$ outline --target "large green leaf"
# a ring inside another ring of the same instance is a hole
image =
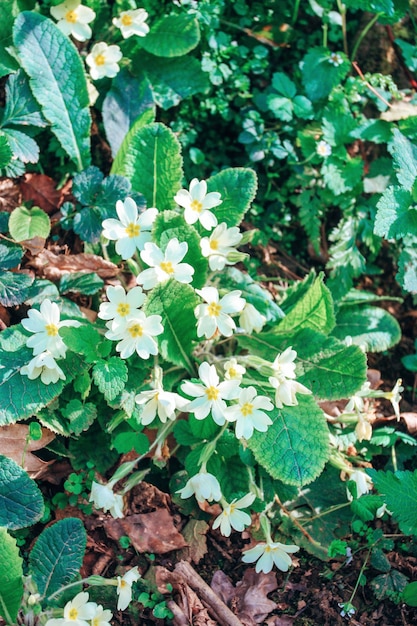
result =
[[[172,279],[166,283],[157,285],[150,293],[144,307],[146,315],[157,314],[162,315],[162,324],[165,332],[158,338],[159,350],[163,358],[177,365],[185,367],[189,373],[193,373],[193,368],[190,356],[193,348],[193,342],[197,341],[196,328],[196,318],[194,314],[195,307],[200,303],[192,287]]]
[[[350,62],[343,54],[337,53],[341,63],[337,64],[333,64],[331,53],[328,48],[321,47],[311,48],[304,57],[302,64],[302,76],[307,95],[313,101],[326,97],[331,91],[335,87],[340,84],[350,69]]]
[[[11,124],[15,125],[26,126],[30,125],[34,126],[43,127],[48,125],[42,115],[38,104],[34,98],[30,89],[27,75],[21,70],[9,76],[7,82],[5,90],[6,92],[6,103],[3,114],[2,123],[2,128]]]
[[[269,413],[273,423],[264,434],[256,431],[246,444],[252,450],[258,463],[264,467],[273,478],[278,479],[287,484],[301,487],[311,482],[320,475],[329,456],[329,433],[324,415],[311,396],[297,395],[299,405],[275,410],[273,413]]]
[[[15,17],[15,0],[2,0],[0,4],[0,74],[0,78],[17,70],[18,70],[18,64],[15,58],[9,54],[8,50],[12,45],[12,30]]]
[[[396,239],[404,237],[410,234],[417,235],[417,208],[413,205],[411,193],[403,188],[390,186],[384,193],[377,204],[377,213],[375,219],[374,231],[376,235],[392,239]]]
[[[25,301],[34,279],[30,275],[4,271],[0,272],[0,303],[7,307],[13,306],[21,304]]]
[[[141,193],[145,196],[148,207],[154,207],[163,210],[176,207],[174,196],[181,187],[182,175],[182,161],[180,144],[171,130],[161,123],[153,123],[143,127],[134,125],[124,140],[117,154],[112,167],[112,173],[125,176],[130,180],[133,190]]]
[[[29,569],[41,595],[47,597],[59,590],[62,586],[71,583],[80,570],[82,563],[86,546],[86,532],[82,523],[78,518],[66,518],[46,528],[36,542],[30,554],[29,561]]]
[[[200,40],[200,32],[198,23],[195,17],[186,14],[165,16],[153,25],[150,31],[140,44],[147,51],[157,56],[164,57],[173,57],[185,55],[196,47]]]
[[[218,191],[221,195],[222,203],[213,210],[217,218],[219,223],[224,222],[230,227],[239,225],[255,196],[257,189],[257,180],[255,172],[251,169],[245,168],[230,168],[221,171],[208,179],[207,184],[208,192]]]
[[[387,311],[379,307],[364,305],[344,306],[338,311],[336,321],[336,326],[333,331],[333,335],[344,340],[347,336],[351,337],[354,344],[359,346],[363,346],[366,351],[375,352],[380,352],[388,349],[400,341],[401,337],[401,327],[395,318]]]
[[[412,190],[414,182],[417,176],[417,147],[399,131],[396,127],[393,131],[393,139],[388,145],[388,149],[393,157],[394,166],[399,184],[408,191]]]
[[[6,456],[0,455],[0,526],[14,530],[26,527],[31,525],[38,521],[41,517],[43,512],[44,506],[42,495],[35,482],[29,478],[28,474],[14,461]]]
[[[201,64],[196,58],[188,56],[177,58],[168,59],[146,54],[145,63],[145,72],[152,87],[152,91],[156,104],[164,109],[176,106],[184,99],[206,90],[209,86],[209,82],[208,75],[201,68]]]
[[[15,624],[18,611],[20,607],[23,594],[23,575],[22,560],[19,554],[19,549],[16,544],[16,539],[10,536],[4,528],[0,528],[0,562],[2,566],[0,569],[0,616],[5,620],[7,624]]]
[[[368,470],[377,491],[383,497],[389,511],[391,511],[394,518],[399,524],[400,530],[407,535],[417,535],[417,469],[413,472],[409,471],[386,472],[373,470]]]
[[[17,49],[21,64],[30,78],[30,85],[34,96],[41,106],[44,117],[50,122],[52,130],[65,151],[81,171],[90,164],[90,134],[91,118],[89,110],[89,101],[85,73],[79,53],[68,37],[61,32],[49,19],[31,11],[24,11],[17,17],[14,28],[14,43]]]

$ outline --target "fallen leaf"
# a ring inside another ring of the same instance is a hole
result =
[[[25,469],[32,478],[37,478],[41,477],[51,463],[41,459],[32,453],[45,447],[54,439],[56,435],[46,428],[42,428],[42,438],[36,441],[31,438],[28,442],[29,426],[24,424],[12,424],[0,427],[0,449],[1,453],[15,461],[18,465],[22,465],[22,459],[24,459],[23,469]]]
[[[41,253],[45,246],[46,239],[42,237],[34,237],[27,240],[20,241],[19,243],[26,249],[34,256]]]
[[[52,178],[44,174],[26,173],[20,183],[20,187],[24,201],[32,201],[34,205],[39,207],[49,214],[51,214],[57,211],[62,202],[62,192],[56,189],[56,185]]]
[[[412,435],[416,434],[417,432],[417,413],[413,412],[404,412],[400,414],[400,415],[402,419],[405,423],[407,427],[408,432]]]
[[[38,271],[39,275],[53,282],[57,282],[65,274],[76,272],[81,272],[88,273],[95,272],[102,278],[108,278],[116,276],[120,269],[114,264],[97,255],[82,253],[73,255],[57,254],[45,248],[40,254],[28,260],[26,265]]]
[[[0,210],[10,212],[22,204],[22,194],[19,186],[13,179],[7,178],[0,178]]]
[[[197,564],[204,557],[207,552],[207,541],[206,534],[210,526],[204,520],[199,520],[191,519],[186,525],[182,531],[182,534],[188,545],[188,547],[183,549],[178,555],[178,559],[190,560]]]
[[[111,539],[119,540],[121,536],[127,535],[129,537],[133,547],[140,553],[144,553],[148,552],[158,554],[164,554],[171,551],[183,548],[187,545],[184,538],[174,525],[173,519],[168,510],[163,508],[150,513],[129,515],[121,519],[106,519],[104,522],[104,527],[107,534]]]

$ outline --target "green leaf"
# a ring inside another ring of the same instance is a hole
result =
[[[0,616],[4,619],[7,624],[15,624],[18,612],[20,608],[23,595],[23,574],[22,559],[19,554],[19,549],[16,544],[16,539],[10,536],[4,528],[0,528],[0,561],[3,565],[0,569]]]
[[[8,166],[13,156],[13,153],[8,140],[4,132],[0,130],[0,170]]]
[[[263,466],[273,478],[278,479],[287,484],[301,487],[311,482],[320,475],[329,456],[329,433],[323,413],[318,407],[311,396],[297,395],[299,405],[292,407],[284,407],[268,414],[274,422],[268,429],[266,433],[255,433],[247,442],[248,447],[252,450],[258,463]]]
[[[191,446],[195,444],[200,442],[200,438],[195,436],[192,432],[190,426],[188,422],[184,420],[178,420],[174,425],[173,431],[175,439],[179,445],[184,446]]]
[[[20,262],[22,258],[24,251],[22,246],[13,243],[6,240],[0,240],[0,270],[10,269],[16,267]]]
[[[154,24],[150,31],[140,44],[146,51],[161,57],[173,57],[185,55],[196,47],[200,40],[200,32],[198,22],[194,16],[183,14],[181,15],[171,15],[164,17]]]
[[[415,45],[413,45],[404,40],[399,38],[395,39],[395,43],[401,50],[402,55],[407,66],[414,73],[417,69],[417,51]]]
[[[82,432],[88,429],[97,417],[97,407],[92,403],[83,403],[77,399],[73,399],[61,409],[62,415],[69,421],[68,428],[68,432],[72,434],[78,435]]]
[[[388,510],[392,512],[392,516],[398,522],[401,532],[408,535],[417,535],[417,469],[413,472],[409,471],[399,471],[394,474],[388,470],[387,472],[372,470],[366,471],[371,477],[375,487],[378,492],[383,498]]]
[[[113,401],[124,388],[128,377],[127,367],[124,361],[117,357],[110,357],[107,361],[101,360],[96,363],[93,369],[93,379],[100,391],[108,402]]]
[[[391,599],[398,597],[398,594],[404,590],[408,582],[407,576],[398,571],[393,569],[387,573],[376,576],[370,583],[372,589],[377,600],[382,600],[386,598]]]
[[[106,339],[90,324],[86,324],[76,328],[74,327],[61,327],[60,334],[65,344],[73,351],[84,356],[87,363],[94,363],[99,359],[108,355],[111,349],[111,342]]]
[[[230,168],[225,169],[211,177],[207,181],[208,192],[218,191],[221,195],[222,203],[213,210],[217,218],[219,223],[225,222],[228,227],[239,225],[255,196],[257,189],[257,180],[255,172],[251,169],[243,168]]]
[[[177,365],[184,367],[189,373],[193,373],[193,368],[191,357],[194,342],[198,340],[196,333],[196,318],[194,314],[195,307],[200,303],[192,287],[187,284],[180,283],[172,279],[166,283],[157,285],[150,293],[144,307],[146,315],[152,315],[157,314],[161,315],[164,333],[158,337],[159,350],[163,358]]]
[[[72,582],[80,570],[85,552],[87,537],[84,527],[80,519],[74,518],[66,518],[46,528],[36,542],[29,556],[29,571],[38,587],[38,592],[43,596],[47,597],[58,591],[62,587]]]
[[[27,527],[36,523],[42,516],[44,508],[44,504],[42,495],[36,484],[20,466],[14,461],[5,456],[0,455],[0,525],[9,529],[14,530]]]
[[[25,301],[29,291],[29,287],[32,285],[34,278],[26,274],[14,273],[6,271],[7,272],[1,272],[0,277],[0,304],[1,304],[7,307],[13,306],[21,304]]]
[[[13,158],[22,162],[23,163],[36,163],[39,159],[39,148],[36,142],[28,135],[15,129],[6,128],[3,133],[7,139],[13,154]]]
[[[288,76],[281,72],[273,73],[272,80],[272,87],[280,94],[286,98],[291,99],[295,98],[296,92],[296,87],[294,83]]]
[[[3,128],[8,124],[28,126],[29,125],[40,127],[45,127],[47,124],[41,113],[39,106],[33,96],[28,83],[28,78],[24,72],[20,70],[9,76],[5,87],[6,93],[6,103],[3,114],[2,123]]]
[[[394,128],[393,133],[393,140],[388,145],[388,149],[393,158],[394,168],[396,171],[397,178],[401,186],[409,192],[412,188],[417,176],[417,147],[410,142],[398,129]]]
[[[358,185],[362,184],[363,169],[364,165],[361,158],[354,158],[342,159],[336,156],[329,156],[326,160],[321,169],[324,181],[328,188],[337,196],[346,192],[351,191]]]
[[[170,59],[141,54],[140,58],[144,63],[146,75],[152,88],[153,96],[157,105],[165,110],[171,107],[176,106],[184,99],[198,93],[206,91],[210,84],[207,74],[201,68],[201,64],[196,58],[188,56]]]
[[[293,103],[294,111],[295,115],[303,119],[309,119],[313,118],[314,114],[314,110],[311,101],[306,98],[306,97],[301,95],[297,95],[294,99]]]
[[[76,272],[69,274],[65,274],[61,277],[59,289],[60,293],[64,294],[69,292],[78,293],[86,295],[93,295],[100,291],[104,285],[104,281],[94,272],[87,273],[81,272]]]
[[[267,95],[267,103],[269,111],[277,118],[283,121],[291,121],[293,117],[293,105],[292,101],[288,98],[274,94]]]
[[[416,235],[417,233],[417,209],[412,204],[412,197],[410,192],[402,188],[390,186],[384,193],[377,204],[377,213],[375,219],[374,234],[391,239],[404,237],[410,233]]]
[[[84,69],[79,53],[68,37],[61,32],[49,19],[31,11],[24,11],[18,15],[14,27],[14,43],[17,49],[20,61],[30,79],[30,85],[34,96],[42,108],[43,116],[51,123],[51,128],[64,150],[80,170],[90,164],[90,135],[91,119],[89,109],[89,100]]]
[[[131,452],[133,450],[139,455],[146,454],[149,449],[149,441],[146,435],[140,432],[139,433],[129,430],[130,431],[118,433],[114,438],[111,445],[116,449],[118,453],[123,454]]]
[[[398,273],[396,277],[398,281],[406,291],[413,293],[417,293],[417,237],[410,235],[404,239],[405,248],[401,251],[398,263]]]
[[[49,217],[43,210],[36,206],[30,209],[22,206],[13,210],[9,219],[9,229],[11,236],[14,240],[19,242],[37,237],[45,238],[46,239],[49,235],[51,227]]]
[[[401,337],[401,329],[396,319],[387,311],[381,308],[367,305],[359,305],[355,306],[342,306],[339,310],[336,319],[336,325],[332,334],[343,341],[349,335],[355,345],[362,346],[369,352],[381,352],[387,350],[400,341]]]
[[[171,130],[161,123],[154,123],[146,126],[137,128],[136,123],[125,138],[117,154],[112,167],[112,173],[126,176],[130,181],[134,190],[140,192],[145,196],[148,207],[157,207],[160,211],[176,207],[174,196],[181,187],[182,175],[182,161],[180,144]]]
[[[402,593],[401,598],[406,604],[413,607],[417,607],[417,580],[406,585]]]
[[[340,65],[335,66],[331,61],[331,54],[328,48],[320,47],[310,49],[304,57],[302,64],[302,76],[307,95],[312,101],[327,97],[334,87],[340,84],[350,70],[350,63],[343,53],[337,53],[342,61]]]

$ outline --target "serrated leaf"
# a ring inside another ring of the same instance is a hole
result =
[[[23,594],[23,574],[22,559],[19,554],[19,549],[16,544],[16,539],[10,536],[7,532],[5,528],[0,528],[0,561],[3,565],[0,569],[0,616],[5,620],[7,624],[12,624],[16,623],[17,615],[20,607]]]
[[[173,433],[176,440],[179,445],[187,446],[191,446],[199,442],[200,438],[195,436],[192,432],[188,421],[182,420],[178,420],[174,425]]]
[[[116,449],[118,453],[122,454],[130,452],[133,450],[139,455],[146,454],[149,449],[149,441],[146,435],[140,432],[138,433],[131,430],[126,432],[118,433],[112,441],[112,446]]]
[[[392,141],[388,145],[388,149],[393,157],[394,167],[396,171],[397,178],[400,184],[406,190],[410,192],[417,177],[417,148],[396,128],[394,128]]]
[[[108,355],[111,349],[111,342],[107,340],[90,324],[86,324],[76,328],[74,327],[61,327],[60,333],[65,344],[73,351],[84,356],[87,363],[94,363],[99,359]]]
[[[70,40],[49,19],[31,11],[24,11],[17,16],[14,27],[14,43],[17,49],[21,64],[29,76],[32,93],[42,108],[42,113],[51,124],[51,128],[64,150],[77,165],[79,171],[90,164],[90,133],[91,119],[89,109],[89,101],[85,74],[81,59],[77,50]]]
[[[296,87],[294,83],[288,76],[281,72],[273,73],[272,80],[272,87],[280,94],[284,96],[289,99],[293,99],[296,94]]]
[[[197,341],[196,328],[196,318],[194,314],[195,307],[200,303],[192,287],[187,284],[180,283],[172,279],[166,283],[157,285],[150,293],[144,307],[145,313],[149,315],[159,314],[162,318],[162,324],[164,328],[163,334],[158,337],[159,350],[163,358],[177,365],[183,366],[189,373],[193,373],[193,365],[190,357],[193,349],[193,343]]]
[[[255,432],[247,444],[254,454],[257,461],[272,477],[290,485],[301,487],[311,482],[320,475],[329,456],[329,433],[323,413],[318,407],[311,396],[297,395],[299,405],[275,410],[269,414],[273,422],[266,433]]]
[[[3,130],[13,154],[13,158],[19,160],[23,163],[36,163],[39,159],[39,148],[36,142],[33,138],[26,134],[13,128],[7,128]]]
[[[396,277],[399,282],[405,290],[411,293],[417,293],[417,237],[409,236],[404,240],[405,248],[401,251],[398,263],[398,273]]]
[[[395,473],[371,470],[368,470],[376,489],[383,498],[388,510],[392,513],[393,517],[398,523],[401,531],[408,535],[417,535],[417,470],[413,472],[409,471],[399,471]]]
[[[225,222],[228,227],[239,225],[255,196],[257,189],[257,179],[254,171],[246,168],[230,168],[221,171],[208,179],[207,184],[208,192],[218,191],[221,195],[222,203],[213,210],[217,218],[219,223]]]
[[[156,207],[161,211],[175,207],[174,195],[181,188],[182,174],[182,161],[180,144],[171,130],[161,123],[154,123],[138,129],[135,124],[125,138],[117,154],[112,167],[112,173],[126,176],[130,181],[133,189],[145,196],[148,207]]]
[[[99,239],[102,233],[103,228],[102,225],[103,218],[100,212],[96,209],[84,208],[74,216],[73,227],[74,232],[79,235],[82,240],[91,243],[96,243]]]
[[[398,596],[405,588],[408,582],[407,576],[398,571],[394,569],[385,574],[381,574],[375,577],[370,583],[370,584],[375,596],[378,600],[382,600],[386,598],[392,599]]]
[[[42,495],[36,484],[20,466],[14,461],[6,456],[0,455],[0,526],[13,530],[15,530],[35,524],[41,518],[44,508],[44,504]]]
[[[101,360],[96,363],[93,369],[93,379],[97,386],[108,402],[112,401],[124,389],[128,376],[127,366],[124,361],[117,357],[110,357],[107,361]]]
[[[147,51],[157,56],[164,57],[173,57],[185,55],[196,47],[200,40],[200,34],[199,25],[195,17],[186,14],[165,16],[153,25],[150,31],[141,43],[141,47]]]
[[[94,272],[89,273],[77,272],[69,274],[65,274],[61,277],[59,291],[63,294],[71,292],[87,295],[93,295],[100,291],[104,285],[104,281]]]
[[[34,98],[30,89],[27,76],[20,68],[18,71],[8,77],[5,89],[6,95],[6,104],[3,112],[2,127],[9,124],[20,125],[30,125],[44,128],[47,124],[41,113],[39,106]]]
[[[8,166],[13,156],[13,153],[8,140],[4,132],[0,130],[0,170]]]
[[[334,65],[331,61],[331,53],[326,47],[319,47],[317,48],[311,48],[304,57],[302,65],[302,76],[307,95],[312,101],[318,100],[327,96],[336,85],[339,85],[350,69],[350,64],[344,55],[338,53],[343,62],[339,65]]]
[[[37,585],[38,591],[42,596],[48,597],[64,586],[72,582],[80,570],[85,552],[87,538],[85,530],[81,520],[74,518],[67,518],[57,522],[43,531],[33,547],[29,557],[29,571]]]
[[[41,237],[45,239],[49,236],[51,226],[49,217],[43,210],[38,207],[28,208],[21,206],[13,210],[9,219],[9,230],[11,235],[14,240],[19,242],[37,237]]]
[[[417,234],[417,210],[412,204],[412,198],[410,192],[402,188],[390,186],[384,193],[377,204],[377,213],[375,218],[374,233],[379,236],[386,237],[387,239],[404,237],[410,233]]]
[[[6,50],[12,45],[12,29],[15,16],[15,0],[3,0],[0,4],[0,12],[1,16],[0,23],[0,39],[1,43],[0,50],[0,78],[19,69],[18,61]]]
[[[362,178],[364,165],[361,158],[350,158],[346,160],[335,156],[329,156],[326,160],[321,169],[324,181],[328,188],[337,196],[346,192],[351,191],[358,185],[362,184]]]
[[[373,352],[381,352],[390,348],[400,341],[401,337],[401,327],[395,318],[387,311],[381,308],[367,305],[359,305],[355,306],[342,306],[337,313],[336,324],[332,334],[342,340],[349,336],[355,345],[364,347],[366,351]]]
[[[22,258],[24,252],[22,246],[13,243],[6,240],[0,240],[0,270],[10,269],[16,267],[20,262]]]
[[[92,403],[84,403],[77,399],[73,399],[61,409],[61,413],[68,421],[68,432],[72,434],[78,435],[82,432],[88,429],[97,417],[97,407]]]
[[[151,55],[146,55],[145,59],[141,54],[141,60],[143,60],[146,74],[152,89],[153,96],[157,105],[166,110],[172,106],[176,106],[184,99],[201,92],[205,91],[209,86],[209,80],[207,74],[201,70],[201,63],[195,58],[188,56],[170,59],[162,58]]]
[[[24,302],[28,294],[29,288],[33,282],[33,277],[26,274],[14,273],[6,271],[1,273],[0,278],[0,304],[1,304],[7,307],[18,305]]]

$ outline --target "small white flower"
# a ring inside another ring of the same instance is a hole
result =
[[[118,599],[117,610],[125,610],[128,606],[131,601],[132,597],[132,584],[140,578],[140,575],[138,571],[138,566],[132,568],[122,577],[118,576],[117,578],[118,584],[117,589]]]
[[[254,330],[256,332],[260,332],[265,324],[266,320],[265,316],[260,313],[255,307],[255,306],[248,302],[246,302],[245,306],[240,314],[239,319],[239,326],[244,329],[247,334],[252,334]]]
[[[96,15],[94,11],[90,8],[80,4],[80,0],[67,0],[61,4],[50,8],[50,12],[55,19],[58,20],[57,27],[66,35],[71,35],[78,41],[83,42],[91,38],[92,31],[88,24],[94,20]]]
[[[51,383],[56,383],[60,379],[65,381],[66,378],[61,368],[57,364],[54,358],[49,352],[45,351],[35,356],[27,365],[23,366],[20,370],[21,375],[26,375],[30,380],[34,380],[40,376],[43,383],[47,385]]]
[[[148,17],[148,13],[142,8],[139,9],[122,11],[118,18],[113,18],[112,23],[121,30],[121,33],[124,39],[128,38],[133,35],[144,37],[149,31],[149,27],[145,22]]]
[[[364,399],[372,393],[370,389],[370,382],[366,381],[362,386],[350,399],[344,408],[343,413],[354,413],[361,414],[364,410]]]
[[[296,376],[295,372],[296,366],[294,361],[298,353],[289,346],[286,350],[277,356],[272,364],[272,368],[274,372],[273,376],[269,377],[269,382],[275,390],[275,404],[277,408],[283,408],[283,406],[295,406],[299,403],[296,398],[296,393],[307,394],[311,394],[310,390],[300,383],[294,380]]]
[[[194,268],[189,264],[181,262],[188,250],[188,244],[185,242],[179,242],[177,238],[173,238],[168,243],[164,253],[155,243],[146,243],[140,254],[143,261],[151,267],[139,273],[136,280],[138,284],[143,284],[143,288],[147,290],[153,288],[156,284],[165,282],[172,278],[182,283],[191,283],[194,272]]]
[[[151,240],[151,232],[152,225],[158,213],[157,208],[150,208],[139,214],[135,201],[131,198],[126,198],[124,202],[119,200],[116,204],[116,210],[119,220],[113,218],[109,218],[103,221],[103,236],[108,239],[112,240],[116,240],[116,252],[125,260],[131,258],[137,250],[143,250],[145,244]]]
[[[109,286],[106,291],[106,294],[109,302],[101,303],[99,308],[98,317],[105,320],[116,320],[116,323],[120,323],[125,321],[127,317],[135,313],[143,303],[145,300],[145,295],[140,287],[134,287],[127,294],[125,290],[122,286],[118,285],[116,286]]]
[[[120,69],[118,63],[122,58],[123,55],[118,45],[108,45],[104,42],[100,42],[95,44],[86,58],[86,62],[90,69],[90,75],[93,80],[97,80],[105,77],[114,78]]]
[[[240,532],[244,530],[245,526],[251,525],[251,516],[245,512],[240,510],[249,507],[255,499],[255,495],[250,493],[238,500],[234,499],[230,504],[226,503],[224,504],[222,513],[214,520],[213,529],[220,527],[220,531],[223,536],[229,537],[232,529]]]
[[[158,354],[158,347],[157,343],[153,337],[163,333],[162,319],[160,315],[152,315],[148,317],[141,311],[139,310],[130,316],[122,323],[117,323],[116,320],[106,323],[111,325],[105,335],[107,339],[119,341],[115,348],[120,353],[120,357],[124,359],[129,357],[136,351],[140,358],[144,359],[148,359],[150,355],[154,355]]]
[[[86,592],[80,592],[70,601],[64,606],[64,618],[50,619],[46,622],[45,626],[90,626],[89,621],[93,619],[96,612],[97,606],[95,602],[89,602],[89,594]]]
[[[299,550],[299,546],[293,545],[286,545],[279,542],[271,542],[265,543],[260,543],[253,548],[248,550],[243,553],[242,561],[246,563],[251,563],[257,561],[255,568],[256,573],[262,572],[267,573],[271,571],[274,565],[282,571],[286,572],[292,564],[292,561],[288,553],[294,553]]]
[[[316,151],[319,156],[323,157],[327,157],[331,155],[332,151],[330,144],[323,140],[322,140],[317,144],[316,149]]]
[[[162,423],[166,423],[167,419],[174,420],[176,416],[176,409],[182,410],[189,402],[177,393],[164,391],[162,384],[162,377],[163,373],[161,367],[157,366],[154,369],[154,378],[153,385],[154,389],[141,392],[135,396],[135,402],[143,407],[140,417],[141,424],[146,425],[151,423],[157,414]]]
[[[218,223],[217,217],[209,210],[222,203],[221,194],[217,192],[211,192],[207,193],[207,184],[205,180],[200,181],[195,177],[191,182],[188,190],[182,189],[178,191],[174,198],[178,205],[184,208],[184,218],[189,225],[199,221],[206,230],[212,230]]]
[[[328,62],[334,66],[337,67],[343,63],[343,59],[341,55],[338,53],[333,52],[328,59]]]
[[[195,314],[198,320],[197,327],[197,335],[200,337],[204,335],[207,339],[211,338],[217,331],[221,334],[227,337],[231,336],[236,328],[236,324],[229,314],[239,313],[245,305],[245,300],[241,297],[241,291],[235,290],[229,293],[220,299],[218,290],[214,287],[205,287],[200,290],[196,288],[196,292],[207,303],[198,305],[195,309]]]
[[[340,613],[341,616],[350,618],[351,617],[355,614],[356,610],[354,606],[349,602],[345,602],[347,603],[338,603],[338,606],[342,609]]]
[[[224,412],[225,419],[230,422],[236,422],[236,436],[238,439],[243,438],[248,439],[252,436],[254,429],[262,432],[266,432],[269,426],[273,423],[269,416],[263,410],[271,411],[274,407],[273,403],[265,396],[258,396],[255,387],[251,386],[246,388],[241,389],[238,399],[238,403],[226,408]]]
[[[231,359],[224,364],[225,376],[225,380],[236,380],[241,381],[242,377],[246,372],[246,368],[237,362],[236,358],[232,357]]]
[[[123,518],[123,497],[119,494],[114,494],[112,487],[112,482],[105,485],[93,481],[89,501],[92,502],[97,509],[102,509],[105,511],[110,511],[110,514],[115,518]]]
[[[59,334],[59,328],[66,326],[79,326],[79,322],[67,320],[65,321],[60,321],[60,312],[57,304],[46,299],[41,303],[39,311],[33,308],[29,310],[28,317],[22,320],[22,325],[25,329],[34,334],[27,340],[26,345],[32,349],[35,356],[43,352],[47,351],[55,358],[64,358],[67,348]]]
[[[204,362],[199,367],[199,377],[202,383],[196,383],[189,381],[184,381],[182,385],[182,391],[186,394],[195,398],[184,407],[186,411],[193,412],[197,420],[203,420],[211,411],[212,417],[216,424],[222,426],[225,422],[225,414],[226,404],[225,400],[235,399],[239,394],[239,380],[232,380],[220,382],[215,366]]]
[[[220,485],[216,477],[208,472],[202,471],[189,479],[184,487],[176,492],[184,499],[195,495],[198,502],[202,502],[206,500],[212,500],[219,501],[222,497]]]
[[[233,265],[233,262],[229,261],[227,257],[230,252],[234,251],[236,246],[241,242],[242,235],[237,227],[228,228],[226,223],[223,222],[215,228],[209,237],[203,237],[200,242],[201,251],[204,257],[208,257],[209,266],[212,271],[218,271],[223,269],[227,265]]]
[[[349,480],[356,482],[357,494],[357,498],[369,492],[373,484],[371,478],[363,471],[359,470],[355,470],[349,473]],[[353,497],[349,490],[347,490],[347,496],[349,501],[353,501]]]
[[[111,626],[110,620],[111,620],[113,616],[111,611],[107,609],[105,610],[102,605],[98,605],[94,616],[91,621],[91,626]]]
[[[402,379],[398,379],[395,384],[394,388],[389,392],[384,392],[384,397],[390,401],[393,407],[398,422],[400,419],[400,413],[399,404],[402,399],[401,392],[404,391],[404,387],[402,385]]]

